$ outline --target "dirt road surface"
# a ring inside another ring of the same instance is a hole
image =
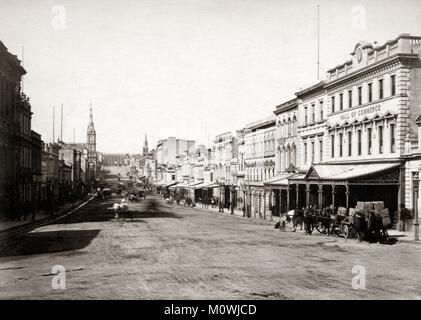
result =
[[[156,210],[150,209],[151,199],[131,204],[129,210],[133,218],[113,220],[112,201],[95,200],[73,214],[50,225],[36,229],[14,244],[3,248],[0,254],[0,298],[28,299],[356,299],[380,299],[421,298],[421,245],[407,243],[399,243],[392,245],[372,244],[319,235],[307,236],[301,233],[281,232],[270,225],[179,206],[170,206],[159,198]],[[53,265],[62,265],[65,269],[66,289],[52,289]],[[365,289],[353,289],[352,280],[355,275],[351,271],[356,264],[364,267],[366,275]]]

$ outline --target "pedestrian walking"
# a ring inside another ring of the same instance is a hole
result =
[[[221,201],[219,201],[219,211],[217,211],[223,213],[224,212],[223,207],[224,209],[223,202]]]
[[[113,207],[114,213],[114,218],[117,219],[119,218],[119,214],[120,204],[121,203],[118,202],[114,203]]]

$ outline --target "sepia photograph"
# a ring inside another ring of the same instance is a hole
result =
[[[296,300],[421,300],[421,245],[419,233],[421,150],[421,2],[417,0],[82,0],[0,0],[0,300],[160,300],[150,319],[193,318],[254,318],[262,314],[262,303]]]

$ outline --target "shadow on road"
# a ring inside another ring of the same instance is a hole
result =
[[[61,252],[82,249],[89,245],[94,238],[99,234],[100,230],[96,229],[92,230],[67,230],[30,233],[12,243],[9,243],[6,247],[0,248],[0,257],[5,257],[25,255],[34,255],[39,254]]]
[[[105,222],[114,220],[114,210],[111,208],[117,199],[112,198],[105,200],[95,200],[80,211],[75,212],[75,213],[57,221],[54,223],[55,225],[66,224],[70,224],[92,222]],[[118,213],[120,217],[128,219],[159,218],[174,218],[181,219],[182,217],[170,211],[158,201],[154,199],[147,199],[140,202],[130,203],[128,211]]]

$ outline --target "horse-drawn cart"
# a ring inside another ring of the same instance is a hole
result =
[[[332,234],[349,239],[356,238],[360,241],[365,240],[379,242],[383,243],[387,241],[388,237],[387,227],[391,224],[387,209],[382,208],[382,205],[376,208],[368,209],[371,206],[366,205],[365,209],[361,209],[362,204],[359,202],[359,207],[350,209],[350,213],[348,216],[345,208],[338,208],[338,214],[334,215],[330,212],[326,210],[307,209],[303,217],[303,222],[307,234],[311,234],[315,230],[322,234]],[[293,221],[298,220],[298,218],[293,218]],[[296,222],[293,228],[295,231]]]

